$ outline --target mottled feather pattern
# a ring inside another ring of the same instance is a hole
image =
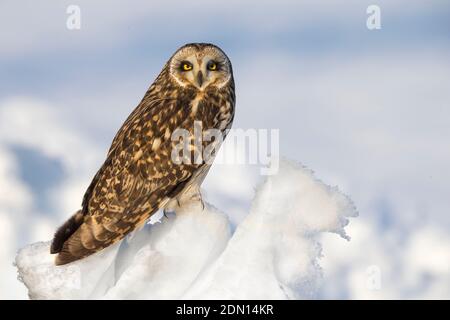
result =
[[[53,242],[53,252],[59,252],[55,264],[64,264],[85,257],[106,247],[120,240],[127,234],[146,222],[148,218],[163,206],[165,201],[178,195],[201,168],[207,164],[177,164],[172,161],[171,156],[172,149],[177,142],[171,140],[171,134],[178,128],[186,129],[193,135],[194,121],[201,121],[204,130],[212,128],[219,129],[225,132],[231,125],[234,114],[235,97],[233,80],[227,85],[219,89],[213,86],[207,88],[200,93],[195,87],[180,87],[169,75],[169,61],[137,107],[126,120],[114,138],[106,160],[95,176],[84,196],[81,213],[84,217],[77,227],[72,222],[71,227],[75,229],[69,237],[67,233],[57,233]],[[191,109],[195,98],[198,102],[195,112]]]

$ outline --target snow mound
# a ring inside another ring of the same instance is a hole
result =
[[[348,223],[348,218],[358,215],[350,199],[334,188],[328,186],[315,178],[313,172],[302,166],[282,159],[277,174],[270,176],[258,189],[249,214],[232,235],[227,217],[208,203],[204,208],[196,201],[181,207],[176,214],[165,217],[158,223],[147,225],[120,243],[85,259],[63,266],[53,266],[53,258],[49,253],[49,241],[30,245],[19,251],[16,261],[20,279],[28,289],[30,298],[35,299],[289,299],[310,298],[314,296],[322,278],[322,271],[319,265],[322,249],[318,239],[321,233],[334,232],[349,240],[344,228]]]

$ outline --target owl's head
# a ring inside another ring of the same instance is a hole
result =
[[[184,46],[176,51],[169,61],[169,74],[177,83],[183,87],[192,86],[199,90],[204,90],[209,87],[213,86],[220,89],[232,81],[232,67],[229,59],[223,51],[218,47],[212,44],[202,43],[192,43]]]

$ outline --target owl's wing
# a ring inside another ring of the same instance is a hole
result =
[[[110,165],[113,158],[112,153],[118,148],[124,149],[131,143],[134,138],[129,135],[135,133],[141,125],[142,117],[149,114],[153,115],[160,111],[164,104],[170,102],[169,99],[153,99],[149,102],[144,98],[140,104],[132,111],[114,137],[108,152],[106,160],[94,177],[85,193],[82,202],[83,212],[87,213],[88,200],[90,200],[93,190],[104,171]],[[149,88],[149,92],[152,89],[153,85]],[[150,109],[155,108],[153,112]]]
[[[56,261],[57,265],[64,264],[80,259],[111,245],[142,224],[168,199],[174,196],[191,177],[201,164],[176,164],[171,160],[172,141],[167,133],[179,126],[187,119],[187,115],[180,113],[179,102],[171,103],[157,103],[152,107],[137,112],[133,120],[127,121],[116,136],[114,148],[111,149],[104,164],[95,177],[87,191],[83,202],[82,219],[79,212],[66,223],[70,223],[73,229],[69,235],[63,225],[55,236],[52,246],[53,253],[59,252]]]

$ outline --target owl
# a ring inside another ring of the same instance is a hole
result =
[[[200,123],[202,130],[213,129],[222,133],[224,139],[231,126],[234,117],[235,103],[235,89],[231,62],[225,53],[216,45],[204,43],[192,43],[179,48],[168,61],[137,107],[132,112],[114,137],[105,161],[92,180],[84,196],[81,208],[56,231],[50,250],[51,254],[56,254],[55,265],[62,265],[86,257],[119,241],[129,233],[143,225],[158,209],[171,210],[189,199],[201,199],[199,188],[211,165],[211,161],[194,159],[190,156],[184,158],[180,156],[175,162],[173,149],[181,142],[173,139],[173,133],[179,130],[189,133],[185,142],[193,140],[195,123]],[[191,144],[189,150],[193,151],[200,147],[206,147],[208,140],[198,144]]]

